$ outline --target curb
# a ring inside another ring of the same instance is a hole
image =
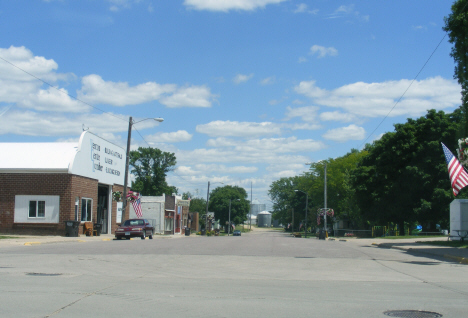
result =
[[[92,240],[88,240],[78,239],[76,240],[57,241],[50,241],[36,242],[38,241],[32,242],[27,242],[23,243],[24,246],[28,246],[46,244],[65,243],[76,242],[83,243],[92,242]],[[99,241],[110,241],[112,240],[108,238],[104,238]]]
[[[443,257],[446,258],[453,260],[461,264],[463,264],[468,265],[468,259],[464,258],[465,257],[460,257],[447,254],[444,254]]]
[[[372,243],[372,245],[377,247],[379,248],[398,249],[396,250],[406,251],[417,252],[417,253],[430,255],[442,257],[454,261],[459,262],[457,263],[468,265],[468,259],[463,257],[456,256],[448,254],[441,254],[426,252],[419,252],[418,249],[409,248],[405,248],[397,246],[392,246],[391,244],[383,243],[377,244],[379,243]]]

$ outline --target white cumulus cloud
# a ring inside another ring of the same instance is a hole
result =
[[[351,122],[357,120],[356,116],[348,113],[344,113],[337,111],[333,111],[335,112],[324,112],[319,115],[319,118],[323,121],[330,121],[347,122]]]
[[[325,47],[317,45],[313,45],[310,50],[310,53],[313,55],[317,55],[319,59],[327,56],[334,56],[338,55],[338,50],[333,47]]]
[[[263,8],[268,5],[273,4],[278,4],[287,0],[185,0],[184,3],[185,6],[190,9],[200,10],[217,11],[227,12],[231,10],[235,10],[252,11],[258,8]]]
[[[328,90],[322,89],[317,86],[315,81],[303,81],[293,89],[298,93],[308,97],[317,105],[339,108],[350,114],[362,117],[376,117],[388,115],[392,117],[404,115],[409,116],[419,116],[425,113],[429,109],[435,109],[440,110],[455,107],[460,104],[460,87],[455,80],[447,79],[438,76],[413,82],[409,80],[404,79],[396,81],[389,81],[378,83],[369,83],[359,82],[343,86],[333,90]],[[396,104],[399,99],[407,89],[406,93],[398,104]],[[394,110],[389,114],[390,110],[395,106]]]
[[[88,106],[78,102],[70,97],[65,89],[50,87],[60,80],[67,80],[75,76],[72,74],[61,74],[56,72],[58,65],[54,60],[43,58],[45,57],[34,56],[32,52],[24,47],[17,47],[11,46],[7,49],[0,48],[0,57],[4,59],[0,65],[0,102],[10,103],[21,108],[25,108],[43,111],[66,112],[82,112],[88,110]]]
[[[344,127],[328,130],[323,136],[324,139],[340,142],[345,142],[351,140],[361,140],[365,138],[365,133],[366,135],[365,129],[356,125],[353,124],[346,127]]]
[[[147,136],[145,138],[148,142],[161,143],[165,143],[184,142],[189,141],[191,140],[193,135],[184,130],[179,130],[175,132],[164,133],[162,132]]]
[[[214,96],[211,93],[209,88],[205,86],[192,86],[186,87],[178,88],[172,95],[161,98],[160,103],[167,106],[171,108],[182,107],[211,107]]]
[[[211,93],[209,88],[205,86],[200,86],[178,87],[174,84],[160,84],[153,82],[149,82],[133,86],[125,82],[120,82],[104,81],[101,76],[93,74],[83,77],[82,82],[82,88],[79,93],[79,98],[89,103],[98,104],[107,104],[120,107],[145,103],[157,100],[162,104],[172,108],[177,107],[210,107],[214,97]]]
[[[278,135],[281,133],[281,125],[270,122],[264,122],[260,123],[250,122],[224,121],[214,121],[207,124],[199,125],[196,126],[196,131],[200,133],[208,135],[212,137],[252,137]]]
[[[233,82],[236,84],[240,84],[248,81],[255,75],[253,74],[246,75],[244,74],[238,74],[233,78]]]
[[[286,109],[286,116],[284,120],[289,120],[296,117],[300,117],[303,121],[311,123],[318,122],[318,112],[320,108],[316,106],[312,106],[300,107],[295,108],[288,106]]]

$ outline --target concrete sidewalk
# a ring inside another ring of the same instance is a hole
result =
[[[462,264],[468,264],[468,248],[463,248],[440,246],[425,244],[423,242],[432,241],[447,241],[446,236],[441,238],[427,238],[386,240],[384,239],[346,239],[345,241],[364,246],[375,246],[381,248],[388,248],[397,249],[408,252],[408,253],[425,255],[430,256],[434,256],[440,258],[444,258]]]

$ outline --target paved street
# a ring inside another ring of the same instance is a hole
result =
[[[421,310],[439,313],[445,317],[468,317],[468,266],[440,256],[409,252],[401,249],[379,248],[370,240],[326,241],[314,239],[298,239],[278,231],[257,229],[251,233],[236,237],[158,237],[152,240],[66,240],[70,237],[27,244],[0,243],[0,317],[295,317],[386,317],[383,312],[391,310]]]

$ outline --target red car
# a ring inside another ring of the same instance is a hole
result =
[[[145,219],[127,219],[115,232],[115,236],[118,241],[124,237],[128,239],[132,237],[141,237],[141,239],[145,239],[147,235],[151,240],[153,237],[154,231],[153,227],[149,221]]]

